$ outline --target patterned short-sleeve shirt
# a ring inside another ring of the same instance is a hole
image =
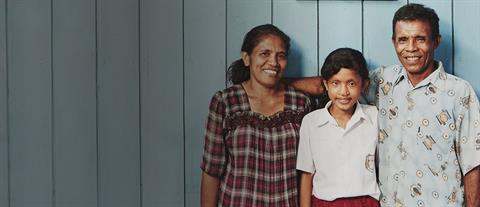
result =
[[[380,202],[382,206],[440,206],[444,207],[455,206],[463,206],[464,192],[461,181],[463,176],[473,168],[480,164],[480,111],[478,99],[473,89],[468,82],[445,72],[440,62],[438,68],[425,79],[414,87],[409,81],[405,69],[401,66],[397,65],[379,68],[371,73],[372,84],[367,95],[368,100],[376,104],[379,110],[379,183],[382,194]]]
[[[299,137],[299,129],[303,116],[310,111],[310,101],[307,96],[291,87],[285,87],[284,110],[270,116],[264,116],[251,110],[246,92],[241,85],[234,85],[224,90],[217,92],[211,100],[206,128],[203,161],[201,167],[205,173],[220,178],[219,206],[298,206],[298,188],[296,166],[296,153]]]

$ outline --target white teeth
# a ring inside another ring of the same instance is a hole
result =
[[[276,75],[277,73],[277,71],[271,70],[263,70],[264,72],[272,75]]]
[[[406,57],[407,60],[413,60],[411,61],[415,60],[419,60],[421,58],[419,57],[415,57],[417,56],[413,57]]]

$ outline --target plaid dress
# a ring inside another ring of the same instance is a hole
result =
[[[299,136],[299,129],[303,116],[310,111],[310,101],[307,96],[289,86],[285,87],[284,110],[268,117],[251,111],[246,92],[241,85],[234,85],[215,94],[211,100],[206,128],[203,160],[201,166],[203,171],[220,179],[219,206],[298,206],[298,179],[296,169],[296,153]]]

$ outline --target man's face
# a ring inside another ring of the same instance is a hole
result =
[[[392,40],[396,51],[397,56],[408,73],[410,78],[415,77],[422,79],[426,78],[431,73],[435,70],[434,65],[434,52],[441,40],[440,37],[433,39],[431,33],[431,29],[428,22],[417,20],[411,21],[398,21],[395,25],[395,34]]]

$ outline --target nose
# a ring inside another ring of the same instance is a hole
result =
[[[271,57],[269,59],[269,63],[271,66],[278,67],[279,65],[278,57],[275,55],[271,55]]]
[[[344,96],[346,96],[350,94],[348,87],[346,84],[342,84],[341,88],[340,89],[340,94]]]
[[[408,51],[416,51],[417,47],[416,43],[414,39],[415,38],[413,38],[409,40],[407,44],[406,49]]]

